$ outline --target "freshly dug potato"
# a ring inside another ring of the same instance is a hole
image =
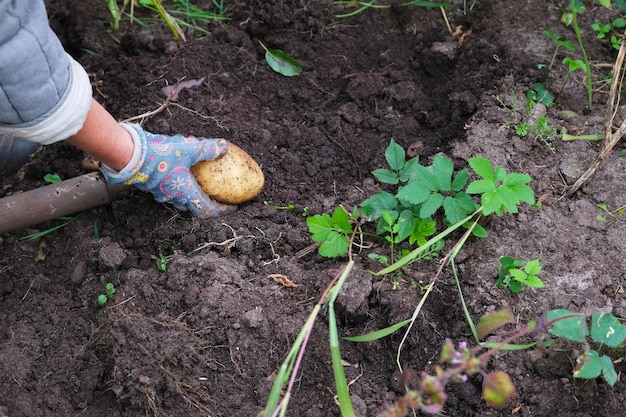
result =
[[[264,185],[264,175],[261,169],[254,159],[239,147],[229,142],[229,151],[222,157],[212,161],[202,161],[194,165],[191,170],[203,190],[213,199],[222,203],[236,205],[252,199],[260,193]]]

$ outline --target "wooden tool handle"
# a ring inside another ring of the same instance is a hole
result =
[[[0,199],[0,234],[24,228],[58,217],[64,216],[101,205],[110,203],[120,197],[122,193],[128,186],[122,185],[109,185],[100,172],[94,172],[53,184],[23,192]]]

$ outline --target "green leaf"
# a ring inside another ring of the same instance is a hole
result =
[[[322,214],[308,217],[306,220],[307,225],[314,241],[320,242],[326,240],[329,234],[332,230],[332,222],[331,218],[328,214],[324,213]]]
[[[330,231],[325,239],[319,249],[319,254],[325,257],[332,258],[345,255],[347,253],[349,245],[349,239],[345,235],[337,233],[336,231]]]
[[[302,66],[295,60],[280,50],[267,48],[262,42],[259,42],[265,50],[265,59],[268,65],[276,72],[284,76],[290,77],[299,75],[302,70]]]
[[[517,184],[508,187],[515,193],[517,200],[525,202],[530,205],[535,205],[534,192],[528,185],[522,184]]]
[[[502,208],[503,202],[500,195],[496,191],[492,191],[483,193],[481,197],[481,201],[483,208],[483,213],[486,217],[494,212],[499,215],[502,214]]]
[[[483,238],[487,238],[488,236],[488,234],[486,230],[482,225],[478,224],[477,223],[474,227],[472,234],[473,233],[476,237]]]
[[[547,107],[552,107],[554,104],[554,98],[541,83],[536,83],[532,90],[527,91],[527,97],[531,100],[544,104]]]
[[[108,299],[107,295],[103,294],[100,294],[97,298],[97,303],[102,306],[105,305]]]
[[[517,173],[518,172],[514,172],[505,175],[502,181],[502,184],[506,186],[511,186],[519,184],[525,184],[531,181],[532,179],[531,177],[525,174]]]
[[[378,169],[371,172],[377,180],[383,183],[390,184],[394,184],[392,185],[398,184],[400,180],[399,175],[395,172],[385,169]]]
[[[488,192],[495,192],[496,188],[496,184],[495,181],[484,179],[476,180],[469,184],[466,190],[466,193],[471,194],[480,194]]]
[[[583,317],[570,317],[555,321],[549,331],[553,336],[562,337],[577,342],[583,342],[585,337],[589,334],[588,328]],[[547,318],[551,321],[561,317],[576,314],[566,309],[555,309],[547,312]]]
[[[426,188],[430,190],[437,191],[439,190],[439,180],[433,172],[432,166],[426,167],[416,162],[413,167],[413,173],[412,171],[411,181],[417,181]]]
[[[514,258],[510,256],[504,256],[500,257],[500,262],[501,266],[507,270],[520,266],[521,266],[522,262],[517,260]]]
[[[350,215],[342,206],[338,206],[334,211],[331,218],[331,224],[334,229],[338,229],[347,234],[352,233],[352,227],[350,223]]]
[[[432,216],[441,206],[444,198],[440,193],[434,193],[429,195],[427,199],[422,203],[419,216],[422,218],[428,218]]]
[[[382,338],[395,332],[408,324],[413,320],[408,319],[388,327],[368,333],[364,335],[348,337],[342,338],[348,341],[359,342],[367,342],[377,340]]]
[[[610,357],[604,355],[600,358],[603,365],[602,374],[604,379],[610,386],[614,386],[617,381],[618,376],[615,370],[613,362]]]
[[[517,281],[524,282],[527,280],[528,276],[525,272],[521,270],[516,268],[513,268],[508,270],[508,274],[514,279]]]
[[[546,286],[545,285],[541,279],[534,275],[529,275],[525,281],[525,284],[530,287],[537,288],[543,288]]]
[[[408,209],[404,209],[400,214],[397,221],[398,226],[398,241],[403,241],[412,234],[416,226],[418,219],[414,215],[412,211]]]
[[[401,200],[405,201],[411,204],[419,204],[425,201],[430,195],[430,189],[424,184],[419,182],[411,181],[407,185],[399,187],[396,197]]]
[[[604,366],[602,361],[595,350],[590,350],[589,352],[585,353],[578,358],[576,362],[583,362],[582,366],[574,372],[573,376],[576,378],[592,379],[600,376]]]
[[[405,162],[405,150],[398,144],[397,144],[392,137],[388,146],[385,151],[385,158],[390,167],[394,170],[398,171],[404,166]]]
[[[480,157],[476,157],[472,158],[468,158],[468,162],[473,170],[481,177],[485,179],[490,181],[495,184],[495,177],[492,165],[488,158]]]
[[[406,161],[406,162],[403,167],[399,170],[399,173],[400,181],[405,182],[407,182],[410,178],[413,173],[413,168],[415,164],[419,164],[419,160],[418,156]]]
[[[443,204],[446,220],[448,223],[453,224],[462,220],[476,210],[476,205],[471,197],[466,192],[459,192],[454,197],[448,196],[444,198]]]
[[[448,191],[451,189],[451,185],[452,175],[454,170],[454,166],[451,160],[444,155],[438,154],[434,158],[431,168],[433,175],[434,175],[437,186],[436,190],[444,190]]]
[[[61,177],[57,174],[52,174],[48,173],[50,174],[46,174],[43,178],[45,182],[52,184],[57,184],[61,182],[63,182],[62,181]]]
[[[386,210],[391,210],[396,208],[398,204],[395,196],[385,191],[378,192],[361,203],[362,211],[363,216],[372,218],[370,220],[377,220],[382,216],[382,212]]]
[[[457,192],[462,190],[465,186],[467,182],[469,173],[467,169],[463,169],[457,173],[454,179],[451,184],[451,191],[455,191]]]
[[[507,286],[512,293],[516,294],[522,291],[522,285],[520,281],[515,280],[511,280],[507,285]]]
[[[591,322],[591,335],[594,341],[605,344],[608,346],[613,348],[621,346],[626,338],[626,326],[622,325],[616,317],[609,313],[601,313],[599,312],[592,315]]]
[[[529,275],[535,275],[538,273],[542,270],[539,259],[535,259],[533,260],[529,260],[524,267],[524,271]]]

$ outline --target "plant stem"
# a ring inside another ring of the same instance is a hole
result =
[[[573,4],[575,0],[572,0],[571,5],[572,17],[572,21],[577,40],[582,52],[583,58],[585,65],[586,81],[587,85],[588,101],[589,108],[593,107],[592,106],[592,89],[591,68],[589,60],[585,49],[583,44],[581,32],[577,20],[577,14],[575,8]]]

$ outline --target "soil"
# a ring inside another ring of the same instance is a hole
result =
[[[447,9],[447,19],[460,33],[451,36],[439,9],[393,6],[388,9],[371,9],[345,19],[335,15],[352,10],[328,1],[229,1],[231,21],[207,25],[210,36],[187,30],[187,42],[174,42],[166,27],[154,23],[152,32],[125,20],[112,37],[107,34],[109,15],[102,0],[47,1],[51,23],[66,47],[91,73],[95,98],[120,120],[155,110],[166,100],[159,89],[183,79],[204,79],[202,85],[185,90],[162,111],[140,121],[148,131],[228,138],[252,154],[266,174],[263,194],[228,216],[204,221],[154,201],[150,195],[134,190],[111,204],[79,213],[66,225],[38,240],[22,240],[24,236],[63,223],[57,220],[0,236],[0,416],[255,416],[263,409],[276,371],[318,299],[346,260],[299,252],[312,245],[304,214],[330,213],[339,203],[350,209],[381,188],[370,172],[385,165],[384,152],[391,137],[426,163],[442,152],[463,169],[471,156],[486,156],[497,165],[527,173],[544,206],[492,219],[487,226],[489,238],[469,240],[457,258],[463,294],[474,322],[486,312],[508,306],[522,324],[555,307],[582,311],[611,304],[615,315],[625,319],[626,234],[624,218],[611,219],[596,206],[604,203],[612,212],[625,204],[626,158],[613,151],[599,172],[569,200],[563,192],[592,162],[600,142],[551,140],[554,152],[539,137],[516,135],[510,124],[521,117],[525,92],[539,81],[559,98],[547,113],[552,127],[564,127],[572,134],[602,133],[609,86],[601,84],[617,54],[606,41],[597,40],[589,24],[617,17],[617,12],[589,5],[580,22],[587,51],[594,65],[593,105],[589,109],[582,71],[567,78],[561,52],[553,69],[546,68],[555,46],[540,31],[547,29],[575,43],[575,34],[558,20],[567,1],[473,1]],[[573,379],[573,346],[558,344],[548,355],[532,350],[497,354],[489,368],[508,372],[518,391],[503,410],[492,410],[480,397],[482,378],[449,387],[446,416],[623,416],[624,381],[610,387],[602,380]],[[340,336],[359,335],[410,318],[423,292],[409,280],[374,276],[367,271],[381,268],[364,254],[355,256],[356,265],[337,304]],[[356,415],[373,417],[387,410],[401,394],[395,357],[402,331],[373,343],[340,343]],[[432,371],[445,338],[473,342],[451,271],[447,268],[423,309],[402,350],[401,363],[416,375],[422,370]],[[338,416],[328,343],[328,329],[324,315],[314,327],[287,415]],[[45,147],[17,176],[3,181],[2,196],[42,186],[45,173],[56,172],[64,179],[84,174],[83,154],[64,142]],[[526,260],[540,258],[546,287],[515,294],[495,286],[500,255]],[[260,41],[297,59],[304,68],[298,77],[283,77],[267,67]],[[439,265],[437,260],[410,265],[405,271],[416,281],[430,282]],[[95,301],[107,282],[115,283],[114,299],[101,308]],[[282,274],[298,286],[289,288],[272,279],[273,274]],[[160,257],[169,259],[164,273],[156,267]],[[386,253],[384,244],[369,250]],[[214,7],[206,0],[197,5]]]

